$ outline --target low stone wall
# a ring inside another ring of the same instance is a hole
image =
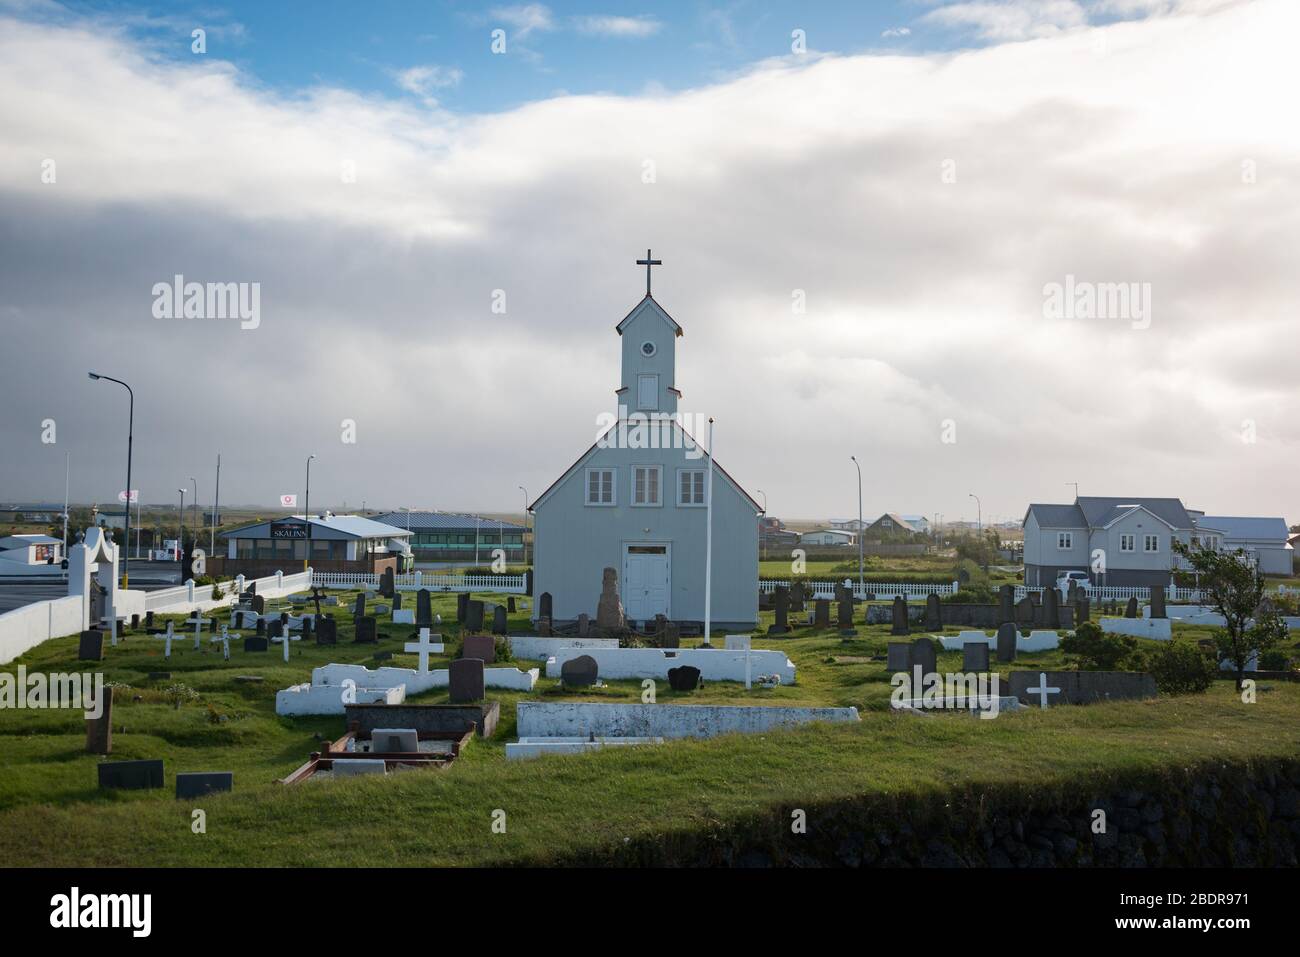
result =
[[[380,704],[358,704],[345,706],[345,721],[348,728],[355,721],[363,734],[368,734],[377,728],[408,728],[427,733],[463,733],[475,726],[479,736],[490,737],[495,731],[500,715],[500,702],[491,701],[477,704],[447,704],[433,705],[411,704],[388,705]]]
[[[859,721],[857,708],[824,708],[749,706],[596,703],[590,702],[542,702],[520,701],[517,706],[517,732],[520,738],[584,737],[622,737],[705,738],[728,733],[753,733],[819,721]]]
[[[875,795],[819,805],[811,802],[773,808],[733,823],[711,822],[708,828],[645,836],[593,851],[581,851],[555,863],[575,865],[670,866],[993,867],[1220,867],[1297,866],[1300,851],[1300,760],[1249,763],[1218,763],[1133,775],[1100,790],[1092,780],[1073,782],[1048,792],[1026,792],[1022,785],[959,791],[938,791],[923,799],[913,795]],[[791,834],[791,813],[796,807],[806,812],[807,834]],[[1105,833],[1094,833],[1095,811],[1105,812]]]

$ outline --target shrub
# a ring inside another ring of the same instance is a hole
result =
[[[1159,691],[1164,694],[1175,695],[1206,692],[1219,670],[1214,658],[1195,645],[1174,641],[1165,644],[1147,655],[1147,668],[1155,678]]]
[[[945,603],[968,604],[984,604],[996,602],[997,598],[989,586],[981,585],[963,585],[958,592],[943,596],[940,600]]]
[[[1277,649],[1264,652],[1259,659],[1259,669],[1266,671],[1290,671],[1290,661],[1286,653]]]
[[[1137,647],[1137,639],[1117,634],[1107,634],[1094,622],[1085,622],[1080,624],[1074,633],[1063,638],[1060,643],[1061,649],[1077,661],[1080,670],[1116,670],[1120,663],[1131,656]]]

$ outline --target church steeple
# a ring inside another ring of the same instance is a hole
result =
[[[637,412],[675,414],[680,393],[675,383],[675,341],[684,331],[651,296],[651,267],[662,264],[662,260],[654,260],[648,248],[645,260],[637,260],[637,264],[647,266],[647,295],[616,327],[622,341],[622,380],[618,395],[619,404],[629,415]]]

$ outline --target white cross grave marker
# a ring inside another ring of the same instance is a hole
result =
[[[283,651],[283,660],[287,663],[289,659],[290,642],[301,641],[300,636],[292,636],[287,631],[281,636],[271,638],[272,642],[278,642],[282,643]]]
[[[404,650],[409,653],[419,653],[419,662],[418,673],[423,674],[428,674],[429,656],[430,652],[442,653],[443,645],[439,643],[432,643],[430,629],[426,627],[420,629],[418,642],[409,642],[404,645]]]
[[[194,643],[194,650],[200,650],[201,637],[204,624],[206,623],[206,620],[196,614],[196,616],[185,623],[189,624],[193,624],[195,628]]]
[[[1027,693],[1032,695],[1037,694],[1040,699],[1040,708],[1044,709],[1048,707],[1048,695],[1060,693],[1061,688],[1057,687],[1048,687],[1045,673],[1040,672],[1039,686],[1027,688]]]
[[[220,642],[222,644],[223,656],[223,660],[230,660],[229,642],[231,637],[225,624],[221,624],[221,634],[214,636],[209,639],[210,643]]]
[[[160,636],[165,641],[164,658],[170,660],[172,642],[174,635],[174,623],[168,620],[166,633]]]

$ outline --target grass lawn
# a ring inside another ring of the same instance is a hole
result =
[[[1023,712],[985,722],[962,714],[922,718],[888,712],[889,681],[881,662],[835,663],[836,657],[865,658],[885,652],[888,626],[860,627],[860,638],[843,642],[833,630],[754,644],[786,651],[799,667],[798,685],[747,692],[737,683],[713,683],[692,694],[676,694],[660,682],[657,701],[858,706],[863,722],[506,763],[503,744],[515,738],[515,705],[519,698],[638,701],[640,682],[612,682],[608,689],[572,694],[543,677],[532,695],[488,692],[502,703],[502,722],[491,740],[476,739],[447,771],[311,782],[287,788],[274,782],[305,761],[320,736],[333,738],[345,731],[341,717],[283,719],[274,714],[275,690],[308,679],[312,667],[331,661],[370,662],[374,647],[352,645],[346,593],[339,592],[339,646],[295,643],[287,665],[278,651],[247,655],[232,644],[232,661],[179,639],[169,663],[162,659],[162,642],[137,635],[109,651],[102,667],[108,681],[120,683],[114,710],[114,760],[162,757],[167,771],[164,791],[98,791],[95,756],[84,753],[84,721],[73,711],[0,711],[0,842],[9,865],[461,865],[552,861],[562,852],[594,852],[682,832],[717,828],[791,807],[815,808],[843,800],[940,801],[956,791],[1001,786],[1068,791],[1136,774],[1212,760],[1294,756],[1300,749],[1300,686],[1278,681],[1252,705],[1244,705],[1225,681],[1205,695]],[[232,770],[236,791],[192,802],[173,799],[174,774],[186,770]],[[2,670],[93,670],[76,660],[77,638],[49,641]],[[397,650],[392,665],[414,667],[416,658],[399,650],[415,629],[380,620],[381,650]],[[445,638],[455,638],[455,596],[434,596]],[[1061,667],[1059,651],[1020,656],[1015,668]],[[176,709],[163,691],[178,682],[200,696]],[[207,813],[207,833],[191,833],[191,812],[196,805]],[[941,653],[939,671],[960,671],[960,653]],[[496,809],[506,811],[506,834],[492,832]],[[265,676],[261,685],[233,682],[245,673]],[[523,612],[510,621],[511,631],[527,630]],[[171,681],[149,681],[150,671],[171,671]],[[445,693],[433,692],[411,700],[445,701]],[[1204,636],[1179,626],[1178,641]]]

